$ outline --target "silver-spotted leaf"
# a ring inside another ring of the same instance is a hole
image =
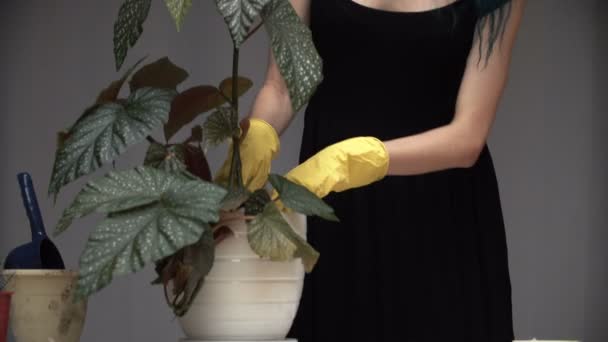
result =
[[[295,183],[280,175],[276,174],[269,174],[269,181],[279,194],[281,201],[285,206],[305,215],[315,215],[331,221],[340,221],[335,215],[334,210],[326,203],[305,187],[299,184]]]
[[[248,222],[248,240],[251,247],[259,256],[267,258],[274,261],[285,261],[300,257],[301,258],[307,272],[311,272],[319,257],[319,253],[302,238],[290,225],[284,218],[274,202],[270,202],[265,205],[263,212],[259,214],[252,220]]]
[[[96,228],[89,238],[80,259],[80,273],[77,291],[80,297],[85,297],[101,289],[110,283],[113,277],[138,271],[148,263],[157,261],[174,253],[185,246],[196,243],[206,231],[211,229],[209,223],[219,220],[220,203],[226,192],[223,188],[211,183],[186,178],[176,174],[145,167],[139,167],[135,170],[114,174],[116,178],[125,177],[123,184],[131,184],[133,177],[142,177],[135,182],[147,183],[157,193],[156,200],[144,205],[139,205],[129,209],[111,212]]]
[[[300,18],[289,1],[281,0],[271,0],[269,4],[265,6],[261,14],[264,19],[265,25],[270,38],[272,51],[282,76],[286,82],[294,112],[298,112],[308,101],[322,80],[322,61],[312,41],[312,34],[309,28]]]
[[[254,21],[258,16],[263,8],[271,1],[269,0],[215,0],[217,9],[222,16],[227,25],[233,41],[236,48],[239,48],[250,29]]]
[[[185,146],[181,144],[175,144],[167,146],[161,144],[157,142],[152,142],[147,150],[144,162],[144,165],[170,172],[179,172],[187,169],[185,162],[186,156]]]
[[[56,155],[53,171],[49,187],[49,194],[57,195],[61,187],[78,178],[94,171],[105,163],[112,161],[130,146],[141,141],[155,129],[161,127],[167,120],[172,99],[175,95],[175,91],[164,89],[142,88],[131,94],[126,101],[106,103],[97,107],[89,114],[71,128],[70,135]]]
[[[165,172],[160,171],[150,167],[141,166],[130,170],[119,172],[110,172],[101,178],[88,182],[78,194],[68,208],[64,210],[63,214],[56,227],[55,234],[60,233],[68,228],[73,219],[85,216],[93,212],[108,213],[126,210],[158,201],[162,194],[177,184],[192,180],[179,175],[169,175]]]
[[[218,145],[227,139],[239,134],[240,130],[238,119],[234,120],[235,115],[232,115],[232,111],[231,107],[218,107],[206,120],[203,125],[203,136],[206,142],[212,145]]]
[[[165,3],[170,13],[176,24],[177,31],[180,31],[183,23],[184,19],[188,13],[192,5],[192,0],[165,0]]]
[[[143,32],[143,25],[148,16],[151,5],[151,0],[126,0],[120,7],[117,19],[114,24],[114,50],[116,69],[119,70],[125,59],[129,48],[133,47]]]

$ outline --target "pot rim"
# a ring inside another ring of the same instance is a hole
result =
[[[68,269],[62,270],[64,269],[5,269],[0,272],[0,274],[4,275],[15,276],[75,276],[79,274],[77,270]]]

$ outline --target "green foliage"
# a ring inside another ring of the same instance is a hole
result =
[[[230,33],[235,47],[239,48],[244,40],[255,19],[264,7],[268,4],[270,0],[215,0],[218,11],[222,15]]]
[[[87,183],[64,212],[56,227],[55,234],[65,231],[75,219],[97,212],[106,215],[90,236],[80,259],[80,275],[77,291],[78,296],[85,297],[107,286],[115,276],[136,272],[149,263],[155,263],[158,279],[153,283],[163,283],[166,293],[169,281],[174,295],[166,300],[176,315],[181,316],[186,313],[213,264],[215,247],[230,231],[221,219],[244,206],[250,247],[262,257],[280,261],[302,258],[307,273],[313,269],[320,254],[290,225],[264,188],[249,192],[242,183],[239,137],[247,128],[239,126],[238,99],[252,87],[253,81],[238,75],[238,49],[257,27],[252,29],[254,21],[260,17],[267,28],[272,50],[288,89],[294,112],[306,104],[322,79],[322,62],[314,46],[311,33],[287,0],[215,0],[217,8],[227,25],[234,44],[232,76],[222,80],[218,86],[202,85],[192,87],[180,93],[177,89],[190,75],[165,57],[136,70],[144,58],[138,61],[117,80],[101,91],[93,105],[87,108],[70,129],[57,135],[58,147],[48,192],[56,197],[63,186],[100,168],[103,164],[113,161],[129,147],[146,139],[150,142],[143,165],[126,171],[108,173],[103,177]],[[121,67],[129,50],[140,39],[152,0],[124,0],[114,25],[114,54],[117,70]],[[338,221],[332,208],[305,188],[278,175],[271,175],[269,179],[285,206],[307,215],[316,215],[329,220]],[[230,138],[235,145],[231,160],[229,189],[211,183],[211,174],[202,145],[216,145]],[[162,144],[150,137],[154,130],[163,126],[166,142],[202,114],[212,110],[205,122],[195,124],[190,137],[180,143]],[[192,0],[163,0],[179,31],[192,5]],[[130,95],[125,99],[119,98],[119,93],[129,78]]]
[[[165,0],[165,3],[168,9],[176,24],[177,31],[180,31],[183,23],[184,19],[192,5],[192,0]]]
[[[124,101],[109,102],[96,107],[70,130],[70,135],[57,152],[48,193],[57,195],[61,187],[78,178],[94,171],[105,163],[112,161],[130,146],[143,140],[147,135],[167,121],[170,105],[176,92],[167,89],[141,88],[134,92]]]
[[[248,240],[251,247],[259,256],[275,261],[287,261],[300,256],[307,272],[311,272],[319,257],[319,253],[311,246],[289,224],[276,206],[274,202],[269,202],[265,206],[263,211],[259,214],[253,220],[248,222]]]
[[[114,276],[137,272],[149,262],[157,261],[176,252],[183,247],[197,242],[205,231],[210,229],[209,223],[219,220],[220,201],[227,194],[224,189],[214,184],[198,180],[193,180],[176,173],[170,173],[152,168],[141,166],[131,170],[120,172],[111,172],[100,180],[91,182],[82,190],[68,210],[72,217],[82,216],[95,210],[109,214],[90,236],[80,259],[80,277],[78,283],[78,295],[87,296],[106,286]]]
[[[279,194],[280,199],[285,206],[306,215],[315,215],[331,221],[340,221],[335,215],[333,209],[313,193],[306,188],[278,174],[272,174],[268,176],[270,182]]]
[[[222,210],[229,211],[238,209],[242,205],[248,200],[251,194],[247,188],[243,187],[233,187],[228,190],[228,193],[222,201]]]
[[[148,15],[151,5],[151,0],[126,0],[119,9],[118,17],[114,25],[114,50],[116,69],[120,69],[126,57],[128,49],[134,46],[143,32],[143,25]]]
[[[298,112],[309,100],[323,78],[322,71],[322,61],[316,50],[312,40],[312,34],[309,28],[302,21],[288,0],[271,0],[261,13],[270,38],[271,45],[274,56],[281,73],[287,85],[294,113]]]
[[[185,146],[181,144],[166,146],[156,142],[152,142],[148,148],[144,162],[144,166],[149,166],[169,172],[178,172],[187,170],[187,167],[185,163],[186,155]]]
[[[235,136],[238,137],[240,130],[238,122],[234,120],[235,115],[233,115],[231,107],[218,107],[207,119],[203,125],[203,135],[205,142],[213,146],[217,145]]]
[[[201,114],[218,107],[230,101],[232,97],[232,76],[221,81],[218,87],[207,85],[202,85],[193,87],[181,93],[174,99],[168,121],[164,128],[165,138],[168,141],[180,130],[195,119]],[[237,92],[238,96],[245,94],[252,86],[253,82],[247,78],[243,77],[238,77],[236,82],[238,87]]]
[[[245,215],[257,215],[264,211],[265,205],[271,201],[270,194],[263,188],[255,191],[251,195],[244,204],[245,210]]]

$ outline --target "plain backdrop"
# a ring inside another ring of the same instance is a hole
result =
[[[516,337],[520,339],[582,339],[587,342],[608,342],[608,252],[604,247],[608,237],[607,191],[608,119],[608,94],[606,87],[608,48],[606,20],[607,2],[599,0],[529,0],[513,56],[510,76],[489,141],[497,173],[508,239]],[[92,103],[98,91],[119,75],[114,68],[112,50],[112,24],[122,1],[116,0],[3,0],[0,4],[0,133],[0,256],[30,237],[15,176],[19,171],[29,171],[33,177],[47,228],[52,230],[62,210],[85,182],[81,180],[67,187],[54,206],[46,195],[54,154],[56,132],[72,123],[86,106]],[[177,32],[161,0],[155,1],[142,38],[128,56],[126,66],[147,54],[149,62],[167,55],[177,64],[189,70],[191,76],[183,85],[216,84],[231,73],[231,41],[212,0],[196,1],[181,33]],[[119,278],[110,286],[90,299],[88,315],[82,342],[123,341],[177,341],[181,331],[164,302],[160,288],[148,285],[155,273],[149,267],[138,274]],[[254,80],[255,86],[242,99],[241,108],[248,110],[264,75],[269,42],[263,28],[241,50],[240,74]],[[78,220],[71,230],[55,239],[69,266],[74,268],[87,237],[98,217]],[[282,152],[272,171],[283,173],[296,165],[303,116],[302,111],[282,138]],[[145,147],[142,143],[117,162],[118,169],[141,164]],[[225,147],[210,152],[213,169],[217,168],[225,151]]]

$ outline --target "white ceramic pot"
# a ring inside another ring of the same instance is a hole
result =
[[[216,248],[215,262],[202,287],[186,315],[179,318],[179,322],[187,337],[184,341],[254,341],[283,340],[289,331],[299,305],[302,292],[305,271],[300,258],[285,262],[263,260],[250,248],[247,238],[247,227],[245,222],[238,222],[230,226],[236,234],[222,241]],[[306,216],[295,212],[283,215],[302,237],[306,239]]]
[[[6,290],[14,292],[11,301],[10,328],[17,342],[75,342],[79,341],[85,320],[87,305],[86,301],[73,302],[72,295],[76,285],[78,275],[77,271],[61,270],[27,270],[4,270],[3,275],[11,277]]]

